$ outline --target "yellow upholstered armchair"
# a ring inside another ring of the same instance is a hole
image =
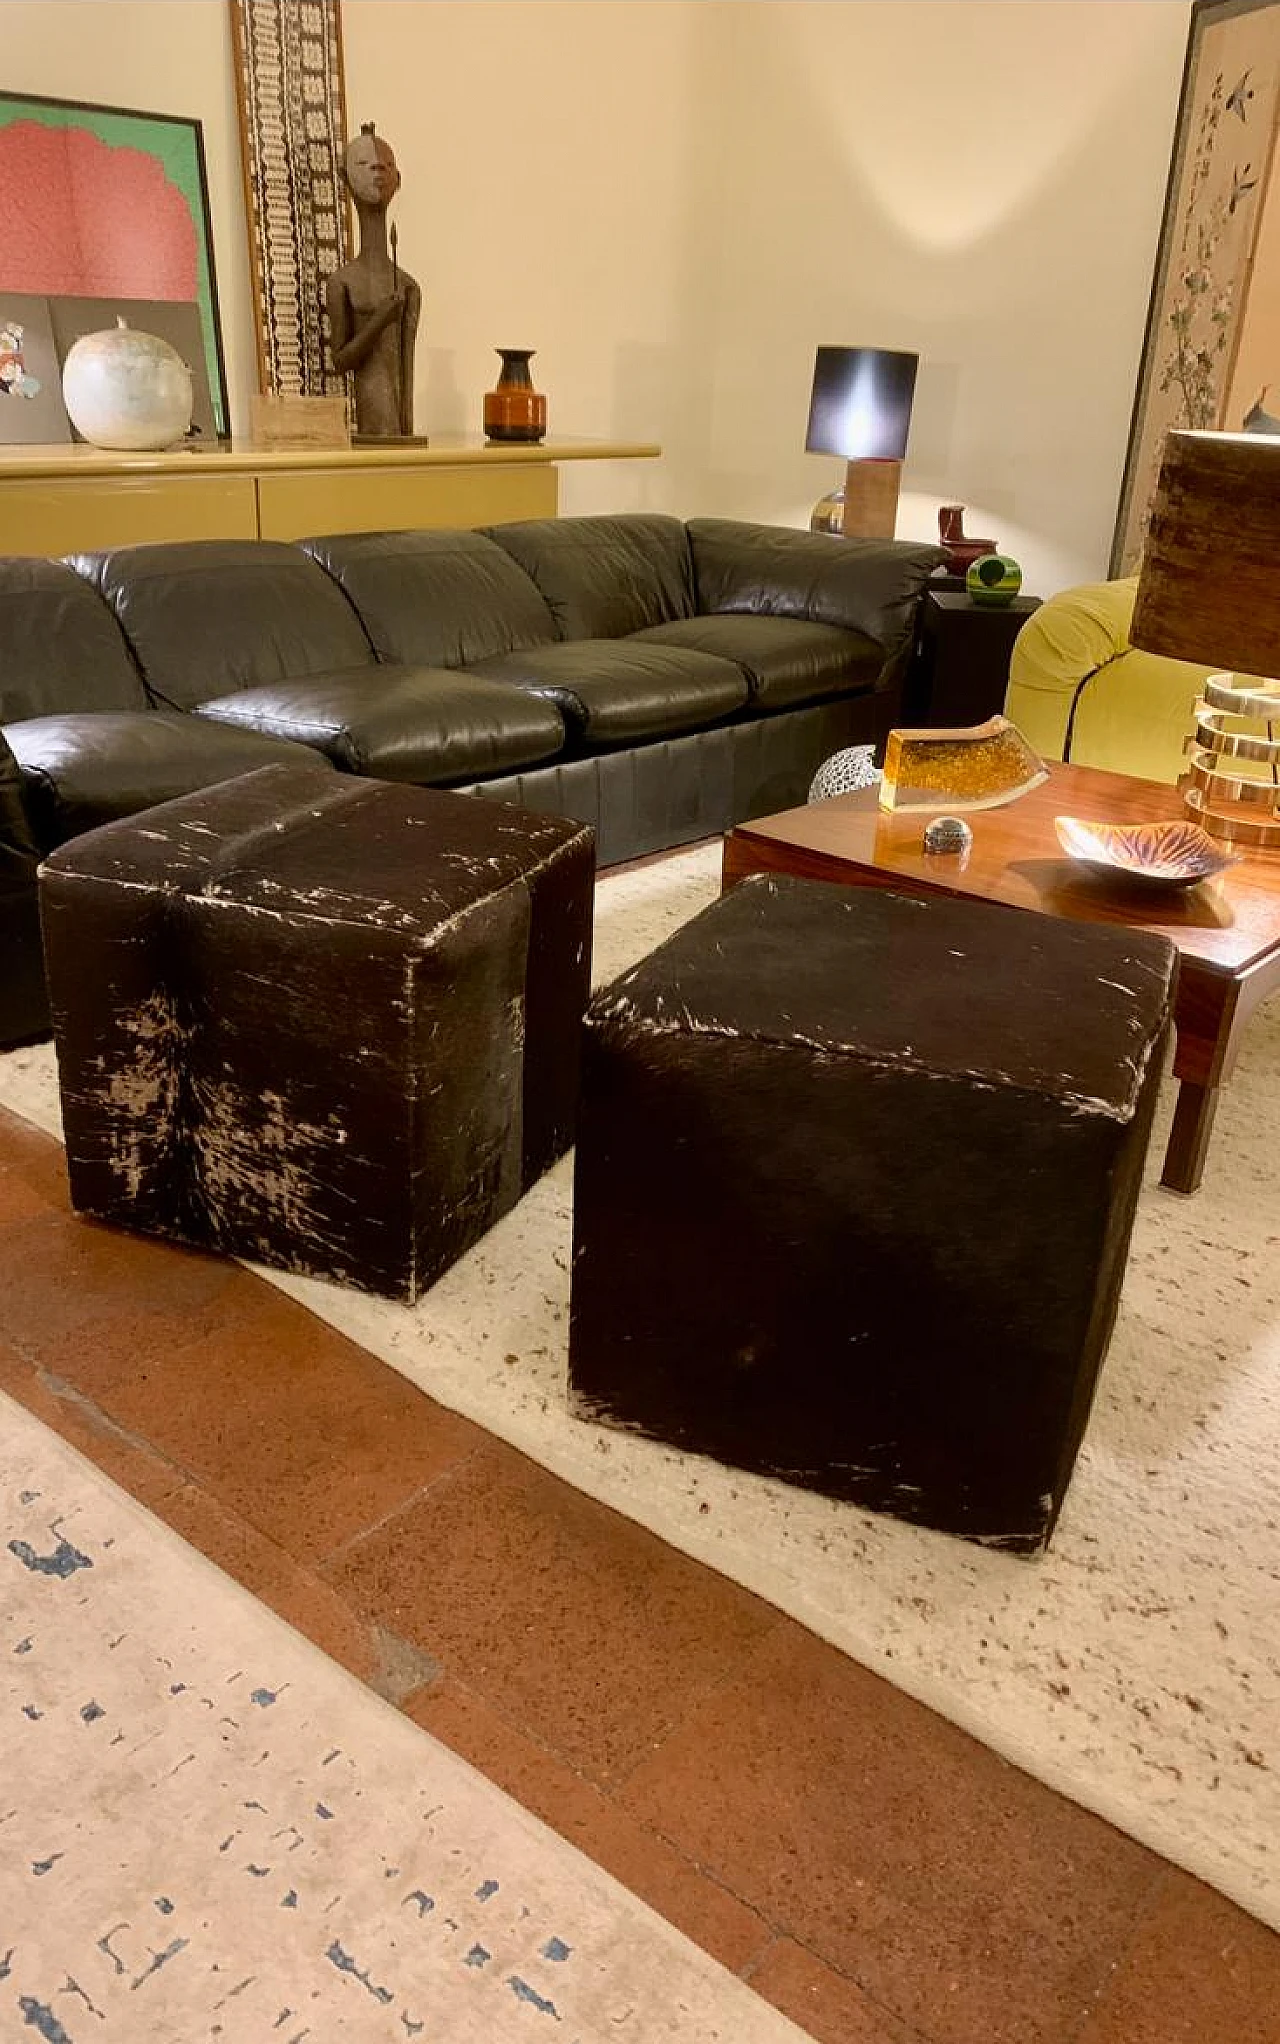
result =
[[[1048,599],[1027,619],[1014,644],[1004,711],[1041,756],[1172,783],[1184,769],[1183,742],[1192,727],[1194,705],[1206,674],[1212,670],[1138,650],[1129,645],[1128,632],[1137,586],[1137,577],[1071,588]]]

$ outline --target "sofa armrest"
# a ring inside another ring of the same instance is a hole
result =
[[[824,534],[718,519],[693,519],[688,524],[699,612],[742,612],[798,618],[859,631],[880,646],[886,660],[879,685],[886,686],[900,671],[910,654],[919,602],[931,574],[946,558],[939,546],[890,540],[834,538]]]
[[[0,850],[28,857],[35,855],[38,849],[28,813],[21,768],[2,731],[0,731]]]
[[[37,859],[0,842],[0,1050],[49,1034],[49,1013],[44,981],[37,881],[38,865]]]
[[[1005,711],[1041,757],[1064,759],[1077,699],[1083,687],[1097,672],[1129,651],[1128,627],[1133,608],[1137,577],[1112,582],[1076,586],[1051,596],[1026,620],[1013,644]]]
[[[7,727],[22,776],[33,836],[44,853],[87,830],[277,761],[308,760],[303,750],[248,731],[223,730],[185,712],[148,710],[92,713],[27,720]]]
[[[1175,783],[1185,768],[1184,741],[1192,729],[1195,705],[1210,669],[1131,647],[1128,630],[1138,581],[1134,578],[1073,588],[1049,598],[1026,622],[1014,643],[1004,710],[1040,756],[1169,783]]]

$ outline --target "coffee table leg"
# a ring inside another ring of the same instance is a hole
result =
[[[1249,1017],[1260,1000],[1275,989],[1280,973],[1280,951],[1276,957],[1240,977],[1210,971],[1184,954],[1180,964],[1174,1011],[1176,1038],[1172,1073],[1180,1084],[1161,1177],[1162,1186],[1184,1193],[1193,1193],[1200,1185],[1221,1087],[1233,1070],[1240,1041]]]
[[[1161,1185],[1190,1195],[1199,1188],[1221,1089],[1215,1085],[1201,1085],[1184,1078],[1180,1084],[1161,1177]]]

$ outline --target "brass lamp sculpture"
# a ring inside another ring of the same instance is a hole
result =
[[[1133,647],[1203,665],[1228,662],[1235,671],[1209,675],[1186,744],[1189,768],[1180,781],[1187,810],[1205,829],[1230,843],[1280,847],[1280,680],[1252,678],[1280,676],[1280,436],[1178,431],[1168,435],[1154,502],[1130,632]]]
[[[819,501],[810,519],[811,530],[858,537],[892,537],[894,533],[902,462],[905,457],[919,355],[880,348],[821,346],[817,348],[805,450],[838,455],[847,461],[844,485]]]

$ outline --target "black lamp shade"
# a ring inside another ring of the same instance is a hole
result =
[[[919,356],[915,353],[874,348],[821,346],[817,349],[805,450],[841,456],[846,460],[883,459],[902,461],[905,457]]]

